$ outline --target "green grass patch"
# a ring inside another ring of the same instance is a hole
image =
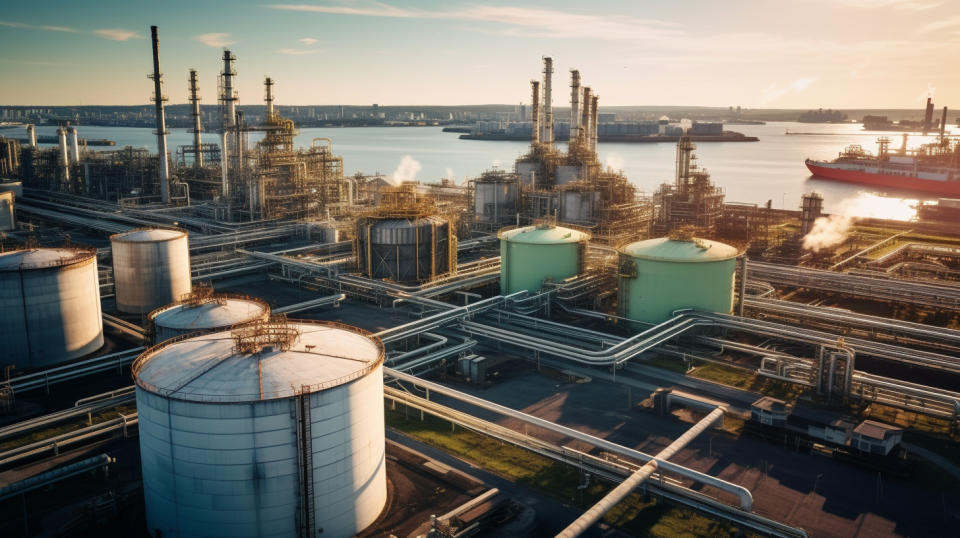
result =
[[[803,386],[761,376],[747,369],[724,365],[710,362],[700,365],[690,372],[690,376],[727,385],[746,390],[786,400],[795,400],[802,392]]]
[[[670,357],[663,355],[656,355],[642,361],[643,363],[648,365],[683,374],[687,372],[687,366],[681,358],[674,357]]]
[[[524,449],[458,426],[453,428],[449,422],[427,414],[420,420],[420,412],[412,409],[406,414],[399,403],[395,411],[386,406],[385,417],[387,426],[513,481],[528,486],[567,503],[586,509],[608,493],[614,486],[591,478],[585,488],[577,488],[584,482],[581,473],[573,467],[559,463]],[[732,537],[739,535],[737,528],[723,522],[717,521],[688,509],[677,507],[651,498],[644,500],[640,494],[633,493],[606,514],[604,521],[636,536],[672,537],[677,536],[697,537],[701,536]]]

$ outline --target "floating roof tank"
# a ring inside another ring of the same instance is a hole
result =
[[[37,368],[77,358],[96,351],[103,345],[102,321],[96,251],[76,248],[44,248],[12,251],[0,254],[0,333],[4,339],[0,365],[12,364],[21,369]]]
[[[196,293],[201,289],[198,285],[187,298],[172,304],[156,309],[147,316],[153,328],[154,342],[159,343],[171,338],[190,333],[206,333],[226,330],[233,326],[257,320],[269,319],[270,311],[269,304],[258,298],[242,295],[228,294]]]
[[[187,231],[175,229],[143,228],[110,236],[112,249],[114,285],[117,309],[122,312],[146,314],[159,307],[178,301],[191,291],[190,260]]]
[[[587,233],[561,227],[541,224],[501,231],[499,235],[501,246],[501,268],[500,285],[502,294],[508,294],[523,290],[538,291],[545,280],[559,281],[582,273],[587,242],[590,237]]]
[[[167,342],[144,352],[134,363],[146,519],[148,534],[169,537],[219,536],[235,538],[265,536],[352,536],[371,524],[380,515],[387,498],[382,365],[385,351],[379,339],[365,331],[339,324],[307,321],[256,322],[227,331]]]
[[[733,307],[735,259],[741,253],[734,247],[716,241],[678,236],[671,238],[664,237],[635,242],[619,249],[619,315],[632,319],[655,324],[669,319],[675,310],[690,308],[713,312],[730,313]]]

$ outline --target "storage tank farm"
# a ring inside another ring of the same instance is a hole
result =
[[[383,190],[380,206],[373,212],[357,219],[355,249],[357,267],[364,276],[373,279],[387,279],[401,283],[425,282],[456,270],[457,260],[457,245],[454,225],[449,219],[438,214],[431,201],[418,196],[415,184],[405,184]]]
[[[508,294],[523,290],[535,291],[540,289],[545,280],[559,281],[582,273],[589,234],[576,230],[545,224],[530,226],[503,230],[498,234],[501,245],[501,270],[500,285],[502,294]]]
[[[735,247],[714,241],[678,235],[638,241],[619,249],[619,279],[618,302],[620,316],[648,323],[657,324],[669,319],[675,310],[689,308],[713,312],[731,313],[733,305],[736,258],[741,254]]]
[[[13,365],[20,369],[31,369],[77,358],[96,351],[104,344],[96,254],[95,250],[75,248],[43,248],[12,251],[0,254],[0,333],[4,341],[4,349],[0,356],[0,365]]]
[[[143,228],[110,236],[112,250],[114,283],[117,309],[122,312],[136,314],[147,314],[159,307],[178,301],[191,292],[191,278],[188,234],[185,230],[160,228]]]
[[[213,293],[212,287],[196,286],[186,298],[153,311],[147,317],[153,329],[154,342],[159,343],[168,339],[191,333],[206,333],[226,330],[233,326],[258,320],[268,319],[270,315],[270,308],[268,303],[258,298],[236,294],[219,294]]]
[[[165,342],[144,352],[132,365],[135,380],[147,528],[150,534],[164,537],[351,536],[369,526],[381,513],[387,498],[384,432],[383,375],[384,346],[378,338],[362,330],[341,324],[276,318],[247,324],[225,331]]]

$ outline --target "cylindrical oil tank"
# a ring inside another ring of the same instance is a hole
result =
[[[600,201],[600,193],[594,190],[584,189],[564,189],[559,192],[558,197],[558,221],[586,225],[593,224],[597,220]]]
[[[448,220],[440,216],[432,215],[407,219],[397,218],[366,217],[358,219],[356,234],[356,253],[358,268],[365,276],[375,279],[388,279],[398,282],[423,282],[456,269],[456,239],[453,228]]]
[[[581,176],[581,165],[557,165],[555,171],[555,179],[556,185],[561,185],[573,182],[579,180]]]
[[[559,281],[581,273],[583,269],[586,248],[589,234],[579,231],[561,227],[546,225],[536,225],[501,231],[499,235],[501,246],[501,267],[500,286],[502,294],[509,294],[524,290],[533,291],[539,290],[545,280]]]
[[[153,328],[154,342],[159,343],[168,339],[190,333],[199,332],[205,333],[223,331],[233,326],[257,320],[269,319],[270,311],[269,303],[254,297],[230,294],[215,294],[210,296],[199,298],[191,297],[152,311],[148,316]]]
[[[536,175],[540,174],[541,164],[537,161],[519,161],[515,163],[515,172],[519,175],[524,186],[533,186],[538,179]]]
[[[45,248],[13,251],[0,254],[0,334],[3,340],[3,351],[0,355],[0,365],[14,364],[18,369],[37,368],[80,357],[98,350],[104,344],[98,275],[95,251],[75,248]]]
[[[474,184],[474,210],[477,222],[497,226],[507,225],[515,221],[518,207],[519,176],[505,175],[506,174],[479,178]]]
[[[23,189],[22,182],[18,181],[2,181],[0,184],[0,192],[12,192],[15,197],[19,198],[23,196]]]
[[[192,290],[187,231],[174,229],[147,228],[129,231],[111,236],[115,293],[117,309],[122,312],[140,314],[146,314],[159,307],[178,301]]]
[[[14,193],[10,191],[0,191],[0,231],[7,231],[15,229],[15,211],[14,207],[15,201]]]
[[[148,534],[166,537],[247,537],[352,536],[376,520],[384,507],[387,494],[385,463],[383,386],[384,347],[378,338],[359,329],[330,322],[292,321],[255,322],[229,331],[170,341],[145,351],[133,364],[139,424],[140,452]]]
[[[668,320],[675,310],[690,308],[712,312],[731,313],[733,304],[736,257],[740,254],[736,247],[713,241],[694,238],[679,239],[657,238],[633,243],[619,249],[619,315],[632,319],[655,324]]]

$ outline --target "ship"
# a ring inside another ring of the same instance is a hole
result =
[[[875,155],[865,150],[859,145],[848,146],[836,159],[829,161],[806,159],[805,164],[814,176],[820,178],[914,192],[919,192],[951,196],[960,196],[960,140],[942,136],[937,142],[923,145],[915,149],[906,149],[907,138],[904,134],[903,145],[899,150],[891,152],[889,146],[890,140],[884,136],[878,139],[879,152]]]

